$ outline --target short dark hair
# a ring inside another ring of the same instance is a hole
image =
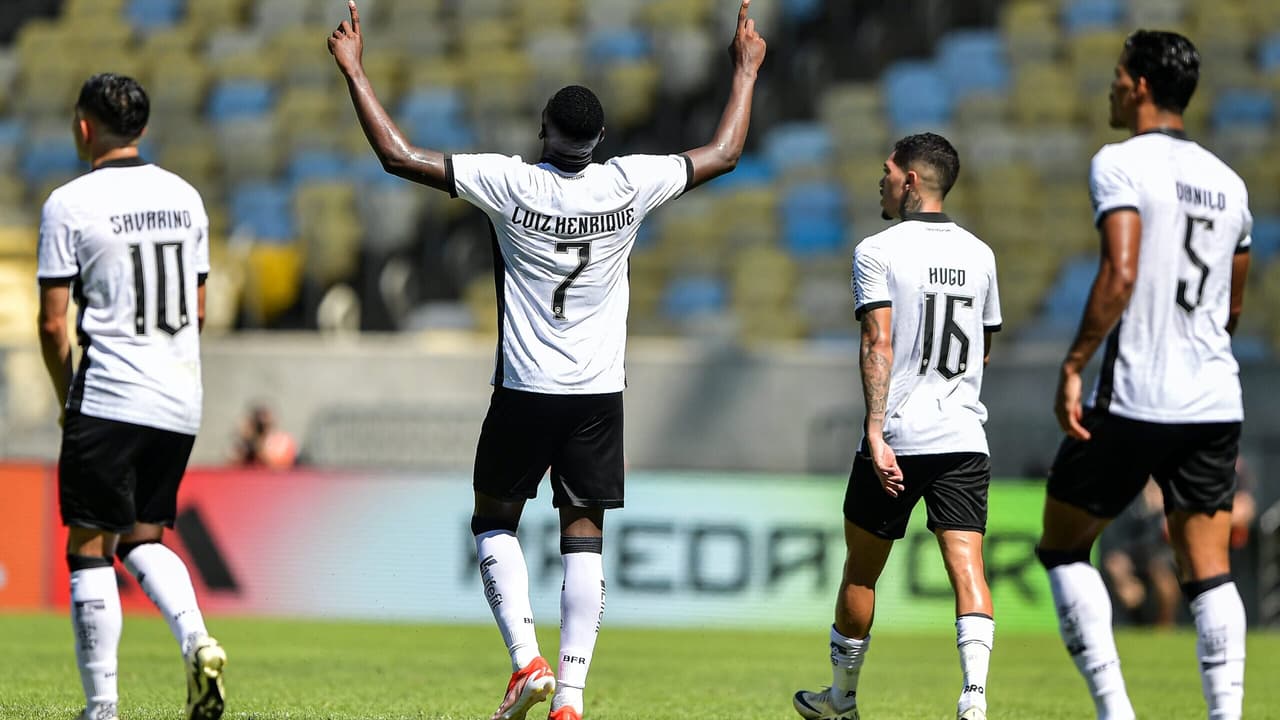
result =
[[[1121,63],[1132,79],[1146,78],[1155,105],[1161,109],[1180,113],[1185,110],[1197,86],[1201,59],[1197,50],[1189,39],[1177,33],[1164,31],[1136,30],[1126,39]]]
[[[960,163],[957,152],[948,140],[937,134],[926,132],[904,137],[895,143],[893,151],[894,163],[905,170],[918,169],[918,165],[925,165],[937,173],[937,181],[943,197],[950,191],[959,175]]]
[[[580,141],[593,140],[598,137],[604,126],[604,111],[595,93],[583,86],[572,85],[561,89],[549,100],[546,109],[547,120],[569,139]]]
[[[112,73],[100,73],[92,76],[83,84],[76,105],[79,110],[105,125],[112,134],[130,141],[141,135],[148,122],[150,106],[147,94],[137,81],[129,77]]]

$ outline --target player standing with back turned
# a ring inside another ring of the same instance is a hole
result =
[[[989,448],[983,426],[987,416],[979,394],[993,334],[1002,326],[995,259],[990,247],[952,221],[943,211],[943,201],[958,177],[960,165],[956,150],[941,136],[927,132],[899,139],[886,162],[880,186],[883,217],[902,222],[861,242],[854,251],[855,317],[861,321],[860,365],[866,408],[865,436],[855,457],[844,504],[847,556],[830,637],[833,686],[820,692],[798,691],[792,700],[797,713],[809,720],[858,720],[857,683],[869,645],[875,606],[875,587],[895,540],[904,538],[912,509],[922,497],[928,510],[928,528],[935,533],[955,596],[956,627],[963,679],[957,710],[959,720],[985,720],[987,673],[994,635],[993,610],[982,557],[990,477]]]
[[[39,332],[44,362],[65,415],[58,471],[60,514],[69,531],[66,548],[77,659],[86,700],[82,720],[117,720],[117,649],[123,624],[112,556],[117,555],[167,621],[182,650],[188,673],[187,719],[215,720],[223,714],[222,670],[227,655],[207,633],[185,563],[161,542],[164,530],[176,520],[176,498],[202,417],[202,388],[199,337],[205,306],[204,281],[209,271],[207,216],[199,193],[183,179],[140,158],[137,145],[149,118],[149,101],[142,87],[132,78],[106,73],[93,76],[81,87],[72,128],[77,149],[93,170],[55,190],[44,205],[40,229],[37,272],[40,290]],[[77,335],[83,351],[74,375],[66,318],[73,291],[78,306]]]
[[[680,155],[619,157],[598,164],[592,155],[604,132],[604,112],[593,92],[577,85],[564,88],[551,97],[542,114],[542,156],[536,164],[498,154],[452,155],[411,146],[377,99],[360,62],[363,43],[356,3],[349,2],[350,22],[343,21],[329,38],[329,48],[345,78],[356,112],[373,149],[388,172],[465,199],[486,213],[492,225],[499,324],[493,394],[478,444],[474,477],[475,503],[472,524],[485,594],[508,650],[514,670],[494,720],[523,719],[531,706],[555,691],[550,720],[579,720],[583,711],[583,689],[605,605],[602,557],[604,510],[623,505],[623,365],[629,296],[628,261],[641,222],[656,208],[695,187],[734,168],[745,144],[756,77],[766,46],[748,15],[749,0],[742,1],[730,54],[734,64],[731,94],[712,142]],[[558,681],[539,652],[529,597],[528,574],[516,531],[526,501],[533,498],[548,468],[560,522],[564,579],[561,597],[561,636]]]
[[[1107,589],[1089,558],[1097,535],[1141,492],[1150,475],[1160,486],[1183,591],[1194,617],[1203,690],[1211,720],[1237,720],[1242,714],[1246,623],[1242,601],[1230,574],[1229,547],[1236,461],[1243,414],[1242,393],[1230,338],[1242,309],[1252,222],[1245,184],[1226,164],[1186,136],[1182,115],[1198,83],[1200,56],[1190,41],[1177,33],[1139,30],[1128,37],[1116,67],[1110,95],[1110,126],[1130,130],[1131,139],[1103,147],[1092,159],[1090,191],[1102,242],[1101,262],[1078,333],[1062,366],[1054,410],[1066,435],[1051,469],[1038,556],[1048,572],[1064,643],[1087,683],[1100,720],[1131,720],[1136,716],[1126,693],[1112,630],[1112,608]],[[1087,409],[1082,409],[1081,373],[1105,337],[1106,343],[1099,379]]]

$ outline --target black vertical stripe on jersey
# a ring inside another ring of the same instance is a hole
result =
[[[133,269],[135,292],[135,334],[142,335],[145,330],[145,280],[141,254],[141,245],[134,244],[130,246]],[[163,285],[161,285],[161,296],[163,299]],[[161,280],[163,283],[163,274],[161,273]]]
[[[1117,324],[1107,339],[1098,384],[1095,408],[1104,411],[1108,411],[1113,398],[1115,366],[1119,353],[1119,340],[1121,329],[1121,322]]]
[[[445,188],[451,198],[457,198],[458,196],[454,166],[452,155],[445,158]]]
[[[504,327],[505,307],[505,280],[506,268],[494,225],[490,220],[490,229],[493,257],[497,315],[497,341],[496,362],[494,378],[494,386],[501,389],[504,385],[505,367]]]
[[[684,189],[681,194],[687,193],[694,185],[694,165],[692,159],[686,154],[679,155],[684,161],[686,172],[686,184]]]
[[[89,345],[86,337],[82,348],[81,359],[71,386],[66,409],[80,413],[83,402],[87,375],[91,365],[89,353]]]

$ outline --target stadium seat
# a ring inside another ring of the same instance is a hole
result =
[[[1188,3],[1184,0],[1128,0],[1127,16],[1128,26],[1136,28],[1142,27],[1155,28],[1170,28],[1179,27],[1185,19],[1188,12]]]
[[[621,62],[634,62],[649,58],[652,53],[652,47],[647,35],[637,30],[627,29],[610,29],[591,34],[587,41],[587,60],[596,65],[605,65]]]
[[[185,4],[184,0],[130,0],[126,10],[126,15],[131,25],[144,33],[148,33],[157,29],[172,27],[181,21]]]
[[[581,17],[589,33],[602,29],[613,29],[634,27],[640,4],[630,0],[591,0],[593,1],[580,3]]]
[[[1102,29],[1111,29],[1119,26],[1125,15],[1125,7],[1120,0],[1067,0],[1062,8],[1061,19],[1063,27],[1069,35]]]
[[[1258,68],[1264,73],[1275,75],[1280,75],[1280,31],[1268,36],[1259,42],[1258,49]]]
[[[241,25],[245,16],[244,10],[247,0],[187,0],[186,14],[188,24],[194,27],[210,30]]]
[[[763,141],[765,157],[775,172],[781,173],[798,166],[827,164],[833,156],[835,150],[831,135],[824,126],[814,123],[795,122],[775,126],[769,130]]]
[[[1017,69],[1012,94],[1012,116],[1020,126],[1030,128],[1042,125],[1074,122],[1081,118],[1080,98],[1077,94],[1072,75],[1058,63],[1043,63],[1026,65]]]
[[[291,243],[297,236],[296,227],[293,219],[292,196],[288,186],[282,184],[264,183],[244,183],[236,188],[231,197],[231,219],[235,232],[245,232],[256,240],[271,243]]]
[[[274,91],[269,85],[263,82],[247,80],[221,82],[213,88],[209,95],[207,113],[210,120],[217,123],[246,118],[260,117],[270,112],[274,99]]]
[[[1232,89],[1221,92],[1214,102],[1212,114],[1212,124],[1215,129],[1222,130],[1233,128],[1255,126],[1264,128],[1273,125],[1276,113],[1276,102],[1271,93],[1259,90]]]
[[[807,183],[794,186],[783,194],[780,209],[784,242],[791,252],[800,257],[831,253],[841,249],[845,239],[845,199],[842,186],[834,183]]]
[[[256,243],[251,245],[246,258],[243,292],[243,309],[249,317],[252,326],[265,327],[296,303],[300,292],[304,259],[300,248],[293,243],[268,244]]]
[[[19,120],[15,118],[0,119],[0,175],[8,174],[16,165],[22,153],[26,132],[25,125]]]
[[[284,29],[297,27],[305,24],[308,18],[308,4],[316,4],[311,0],[254,0],[249,6],[252,13],[252,25],[255,31],[265,36],[271,36]],[[340,19],[345,18],[346,13],[339,10],[338,20],[333,21],[335,26]]]
[[[994,31],[965,30],[948,33],[939,43],[935,57],[943,75],[956,100],[975,95],[1002,95],[1009,89],[1010,71],[1004,57],[1004,48],[1000,37]]]
[[[578,0],[515,0],[514,16],[518,25],[528,33],[535,30],[549,27],[564,28],[574,24],[579,10]]]
[[[766,186],[772,183],[775,177],[774,171],[770,163],[760,156],[748,153],[744,153],[740,158],[737,166],[733,172],[715,179],[709,183],[708,187],[720,191],[731,191],[746,187],[755,187]]]
[[[1267,215],[1265,216],[1255,216],[1252,232],[1252,247],[1251,252],[1254,263],[1264,264],[1280,257],[1280,215]]]
[[[27,344],[33,342],[35,334],[33,319],[38,315],[37,294],[33,291],[36,268],[34,263],[29,260],[18,260],[6,258],[0,260],[0,342]]]
[[[900,61],[890,66],[883,74],[881,79],[887,114],[891,125],[898,129],[932,125],[945,125],[950,121],[953,105],[951,90],[934,63],[919,61]]]
[[[339,181],[349,176],[349,167],[344,156],[322,150],[311,149],[298,152],[288,161],[288,180],[296,185],[323,181]]]
[[[409,92],[402,100],[398,116],[412,142],[427,147],[454,149],[471,147],[474,141],[470,128],[464,121],[465,116],[462,95],[456,90],[445,88],[417,88]]]
[[[662,302],[663,313],[669,319],[675,321],[686,321],[701,315],[722,313],[726,306],[728,293],[724,282],[720,278],[705,276],[687,276],[673,279],[667,286]]]
[[[1038,0],[1018,0],[1002,6],[999,23],[1001,34],[1005,40],[1007,56],[1012,67],[1020,67],[1026,63],[1042,63],[1055,60],[1061,45],[1061,35],[1054,13],[1054,4]]]
[[[661,69],[662,92],[676,96],[684,96],[706,86],[716,68],[713,64],[706,62],[716,44],[705,30],[696,26],[685,26],[665,30],[655,38],[655,59]]]
[[[22,158],[20,168],[23,177],[28,183],[35,184],[46,182],[50,177],[63,177],[77,174],[87,168],[78,158],[76,149],[72,143],[70,135],[67,133],[62,135],[49,135],[37,137],[29,140]]]
[[[650,117],[654,109],[659,76],[658,66],[650,61],[613,63],[606,68],[602,83],[601,103],[608,109],[610,123],[616,127],[629,128],[634,127]]]

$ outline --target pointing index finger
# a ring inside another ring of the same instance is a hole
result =
[[[354,0],[348,0],[348,4],[353,30],[355,33],[359,34],[360,30],[360,22],[358,9]]]
[[[748,14],[748,10],[751,0],[743,0],[740,7],[738,19],[738,23],[739,27],[744,26],[747,20]]]

